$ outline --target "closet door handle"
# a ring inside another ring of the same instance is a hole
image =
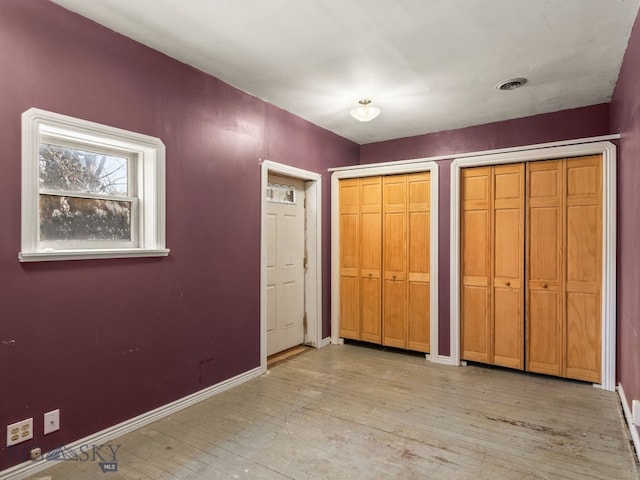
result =
[[[372,277],[372,273],[369,273],[368,276],[370,279]]]
[[[546,283],[543,283],[542,286],[542,288],[546,289],[548,286]]]
[[[393,275],[392,277],[395,282],[396,279],[396,275]]]
[[[510,286],[510,281],[506,281],[505,284],[506,286]]]

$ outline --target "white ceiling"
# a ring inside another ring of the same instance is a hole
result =
[[[234,86],[360,144],[457,128],[610,101],[640,0],[90,0],[52,0],[58,4],[221,79]],[[361,98],[370,98],[383,112],[370,123],[359,123],[348,114]],[[529,83],[518,91],[500,92],[494,86],[511,77],[528,77]]]

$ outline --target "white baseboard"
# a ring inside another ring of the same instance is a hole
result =
[[[451,357],[442,355],[433,356],[427,353],[426,357],[428,361],[439,364],[453,366],[458,366],[453,360]]]
[[[102,445],[116,438],[156,421],[169,416],[179,411],[255,378],[264,373],[260,366],[234,377],[155,409],[64,446],[64,452],[82,454],[81,448],[90,445]],[[61,460],[47,460],[48,453],[42,453],[43,460],[37,461],[27,461],[0,472],[0,480],[20,480],[51,467]]]
[[[318,348],[322,348],[327,346],[331,344],[331,337],[327,337],[323,339],[322,339]]]
[[[633,424],[633,420],[631,406],[628,401],[625,394],[623,389],[622,384],[618,384],[617,390],[621,401],[625,418],[631,434],[632,439],[635,449],[637,457],[640,459],[640,435],[637,427]]]

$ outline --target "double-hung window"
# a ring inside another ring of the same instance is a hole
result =
[[[115,128],[36,109],[31,109],[23,114],[22,191],[22,249],[19,256],[21,261],[128,257],[139,256],[163,256],[169,253],[165,246],[165,209],[164,146],[159,139]]]

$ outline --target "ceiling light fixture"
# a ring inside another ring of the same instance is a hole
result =
[[[363,122],[367,122],[372,120],[377,117],[380,113],[380,108],[371,105],[371,100],[367,99],[363,99],[359,101],[360,106],[355,108],[351,110],[351,116],[359,121]]]
[[[502,82],[496,85],[496,89],[503,91],[511,91],[521,87],[526,84],[528,80],[525,78],[514,78]]]

